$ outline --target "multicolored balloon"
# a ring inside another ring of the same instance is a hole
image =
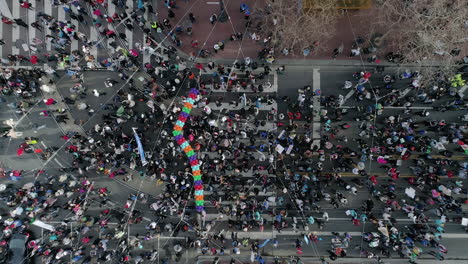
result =
[[[194,189],[195,203],[197,211],[200,212],[204,211],[204,195],[203,188],[202,175],[199,163],[197,158],[195,152],[189,143],[183,135],[183,129],[193,107],[193,105],[199,93],[199,92],[196,88],[192,88],[187,98],[176,122],[173,128],[173,133],[174,139],[177,143],[182,149],[185,153],[188,158],[191,168],[194,181]]]

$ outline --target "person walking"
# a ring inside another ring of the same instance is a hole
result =
[[[26,28],[28,28],[28,24],[24,22],[21,18],[16,18],[18,19],[14,19],[14,20],[16,24]]]
[[[218,18],[216,14],[212,14],[214,15],[211,15],[209,20],[211,24],[212,25],[213,25],[217,22]]]

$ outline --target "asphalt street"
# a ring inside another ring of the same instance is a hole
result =
[[[67,124],[59,124],[51,117],[39,114],[47,108],[41,99],[24,118],[15,113],[5,104],[0,104],[2,120],[11,118],[20,122],[17,128],[27,136],[39,137],[41,148],[55,147],[59,149],[51,159],[42,160],[40,155],[32,154],[16,155],[16,150],[22,139],[2,139],[1,161],[5,167],[25,170],[24,176],[18,183],[13,183],[5,178],[4,182],[19,185],[36,180],[42,181],[63,173],[57,169],[71,167],[72,157],[64,150],[68,143],[60,137],[67,132]],[[271,105],[264,103],[257,117],[244,116],[246,123],[254,123],[255,119],[266,122],[265,126],[252,125],[252,131],[275,129],[275,136],[281,132],[277,125],[269,126],[268,113],[273,107],[285,115],[295,107],[291,104],[297,100],[297,90],[309,85],[317,89],[317,82],[314,83],[313,67],[308,68],[291,66],[282,74],[271,73],[262,82],[272,82],[271,89],[260,93],[249,91],[228,92],[221,89],[207,94],[208,102],[215,114],[229,115],[228,111],[222,110],[225,105],[217,106],[216,101],[227,105],[232,101],[240,101],[240,97],[245,93],[247,98],[254,103],[258,96],[277,98]],[[130,91],[126,81],[120,80],[116,73],[97,71],[84,73],[84,85],[88,92],[88,97],[77,100],[88,105],[88,109],[80,110],[74,105],[68,105],[70,118],[68,122],[77,124],[91,137],[97,137],[92,131],[96,124],[102,124],[104,115],[113,113],[113,96],[122,91],[133,93],[137,105],[135,109],[140,113],[149,111],[147,104],[148,94],[139,78],[148,77],[141,73],[134,75],[137,89]],[[89,215],[96,217],[106,207],[124,214],[129,212],[123,207],[129,195],[142,192],[154,197],[159,195],[165,184],[159,184],[148,176],[138,176],[139,168],[128,171],[136,176],[132,181],[124,181],[124,177],[109,178],[105,175],[90,171],[87,175],[97,186],[104,186],[110,190],[107,203],[103,205],[100,198],[94,192],[89,199]],[[288,222],[295,216],[302,222],[310,215],[320,219],[321,214],[311,210],[304,213],[294,207],[294,194],[282,193],[282,189],[290,184],[291,180],[284,176],[284,168],[278,168],[276,174],[268,174],[275,187],[267,192],[252,193],[255,188],[261,190],[262,186],[255,175],[249,172],[232,176],[241,181],[231,189],[240,199],[262,201],[269,198],[279,199],[281,196],[285,201],[283,205],[273,203],[275,210],[289,209]],[[357,227],[353,225],[345,214],[346,210],[360,207],[370,194],[364,188],[360,188],[356,195],[345,193],[349,203],[337,209],[325,201],[320,203],[320,212],[327,211],[330,216],[330,220],[321,231],[315,224],[309,227],[309,232],[324,232],[322,238],[316,247],[304,247],[304,256],[315,257],[318,250],[323,255],[330,246],[331,232],[369,232],[376,231],[375,225],[368,223]],[[342,89],[344,82],[352,78],[352,74],[361,69],[324,67],[319,69],[320,77],[319,86],[322,98],[332,95],[346,95],[350,92]],[[292,244],[296,238],[303,237],[301,228],[297,233],[290,228],[285,229],[283,234],[277,234],[266,228],[262,233],[254,228],[252,232],[244,233],[240,232],[239,237],[248,236],[261,241],[275,236],[279,240],[280,248],[273,248],[270,244],[263,249],[267,255],[289,256],[295,251]],[[450,222],[446,226],[447,238],[443,240],[449,251],[447,258],[468,258],[460,240],[466,239],[464,231],[459,224]],[[338,136],[348,136],[351,149],[357,145],[351,139],[360,138],[358,126],[363,122],[354,120],[362,113],[353,108],[357,104],[351,96],[343,106],[350,107],[342,122],[350,124],[351,128],[339,132]],[[56,81],[57,89],[63,98],[71,96],[70,88],[76,83],[61,71]],[[160,143],[157,138],[161,136],[159,129],[150,129],[144,133],[145,147],[149,153]],[[137,203],[135,209],[141,212],[144,225],[159,218],[149,207],[152,198],[146,203]],[[448,111],[443,113],[434,113],[428,118],[437,120],[443,118],[449,123],[459,123],[460,112]],[[222,220],[213,221],[212,233],[224,231],[228,234],[228,217],[224,216]],[[219,216],[222,209],[209,203],[207,209],[206,223]],[[386,170],[370,162],[368,173],[382,175],[382,187],[385,187]],[[466,158],[455,144],[447,144],[447,148],[456,152],[451,159],[455,162],[466,162]],[[164,116],[158,109],[152,118],[153,125],[168,129],[172,126],[170,122],[161,127]],[[217,191],[218,186],[207,183],[207,195],[209,201],[225,194]],[[403,213],[394,213],[399,228],[404,229],[410,222]],[[146,230],[143,224],[130,225],[130,235],[143,235]],[[193,229],[187,233],[162,232],[161,237],[176,236],[175,240],[190,236]],[[408,168],[415,156],[404,162],[400,169],[403,176],[410,176],[412,172]],[[405,177],[396,184],[398,196],[404,199]],[[402,114],[400,108],[384,108],[382,116]],[[195,212],[186,210],[187,217],[184,221],[190,226],[195,225]],[[181,263],[192,263],[191,258],[197,255],[196,251],[189,249]],[[394,88],[403,91],[409,86],[407,81],[397,81]],[[111,87],[104,87],[105,78],[111,78],[120,82]],[[343,173],[343,178],[348,182],[360,177],[351,173]],[[174,238],[161,238],[158,243],[172,245]],[[381,203],[376,203],[375,214],[379,219],[382,212]],[[250,151],[242,155],[257,157],[264,151]],[[382,76],[373,76],[371,80],[372,85],[379,85]],[[179,91],[179,95],[184,95],[190,85],[183,83]],[[51,224],[56,225],[68,214],[63,212]],[[180,223],[180,217],[175,214],[169,217],[174,224]],[[330,172],[331,164],[327,161],[324,166],[324,174]],[[150,241],[148,247],[160,248],[155,239]],[[355,257],[360,256],[358,250],[350,250],[349,255]],[[352,243],[360,244],[359,235],[355,235]],[[123,133],[131,134],[131,122]],[[441,182],[451,184],[453,179],[443,178]],[[37,169],[43,169],[47,172],[36,176]],[[221,158],[217,153],[203,153],[217,158]],[[99,98],[93,95],[94,88],[100,93]],[[285,95],[291,98],[289,102],[281,100]],[[168,100],[163,103],[167,106],[174,101]],[[224,206],[232,205],[232,202],[223,202]],[[308,122],[302,120],[297,120],[300,125]],[[449,218],[460,216],[454,212]],[[268,160],[257,163],[268,165]],[[388,74],[394,74],[393,69],[389,69]],[[414,91],[409,91],[406,96],[411,96]],[[210,73],[202,78],[210,79]],[[47,99],[48,95],[44,92],[43,99]],[[119,222],[118,217],[110,221]],[[265,219],[270,220],[270,216],[264,215]],[[182,101],[175,99],[176,105]],[[306,134],[311,131],[297,132]],[[417,104],[414,107],[425,107]],[[320,111],[314,108],[309,111]],[[424,119],[415,115],[414,118]]]
[[[83,21],[75,20],[70,18],[70,13],[65,11],[64,7],[52,5],[52,1],[46,1],[34,0],[28,1],[34,8],[30,10],[25,8],[21,8],[17,0],[5,0],[10,12],[2,12],[4,16],[11,12],[13,19],[21,19],[30,26],[25,27],[17,25],[0,24],[0,32],[4,40],[8,39],[4,36],[11,36],[11,40],[0,46],[0,53],[3,59],[10,55],[21,55],[28,58],[32,55],[38,56],[42,63],[46,63],[45,54],[52,54],[62,50],[55,47],[45,36],[56,34],[49,29],[49,25],[42,24],[39,17],[37,16],[40,12],[50,15],[58,21],[65,23],[69,21],[74,26],[76,31],[80,32],[86,35],[90,41],[96,43],[91,48],[91,54],[99,61],[110,58],[116,49],[109,43],[116,42],[116,47],[139,50],[143,45],[146,35],[138,25],[137,23],[133,23],[133,30],[125,26],[125,23],[118,22],[108,23],[105,19],[99,20],[101,24],[116,32],[117,38],[109,40],[100,34],[93,23],[92,10],[89,4],[83,2],[82,6],[85,10],[83,14]],[[99,8],[103,14],[107,14],[111,16],[115,13],[127,11],[129,13],[137,6],[138,0],[127,1],[127,5],[130,9],[125,10],[110,1],[108,5]],[[77,50],[81,51],[84,41],[72,38],[71,43],[65,47],[64,52],[69,53]],[[139,13],[148,23],[158,18],[156,13],[141,12]],[[139,58],[141,62],[149,62],[155,57],[146,52],[142,52]],[[156,34],[154,31],[151,37],[158,41],[167,41],[167,37],[162,34]],[[40,30],[31,26],[32,22],[38,22],[44,27]],[[71,10],[76,14],[79,13],[74,5],[70,5]],[[125,40],[119,37],[120,32],[125,34]],[[27,60],[21,65],[31,65]],[[47,62],[53,64],[56,62]]]

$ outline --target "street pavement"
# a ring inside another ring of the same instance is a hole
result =
[[[239,143],[249,147],[238,154],[229,147],[233,139],[226,138],[226,146],[198,153],[198,157],[233,165],[244,160],[261,168],[240,172],[228,168],[223,178],[228,187],[213,183],[211,174],[207,172],[205,184],[206,215],[202,218],[194,211],[192,204],[176,212],[156,212],[152,205],[171,184],[160,179],[160,173],[147,173],[144,168],[122,164],[127,173],[112,178],[95,168],[79,173],[68,171],[74,166],[72,155],[66,150],[72,143],[62,136],[78,133],[86,140],[106,140],[94,132],[94,126],[103,124],[106,119],[115,114],[114,98],[133,95],[136,105],[133,110],[136,116],[146,114],[148,119],[129,120],[121,132],[132,137],[132,127],[147,127],[141,132],[144,148],[149,159],[159,154],[163,147],[163,138],[170,139],[163,131],[170,131],[174,123],[167,119],[167,113],[174,106],[182,106],[182,98],[195,83],[185,80],[176,87],[174,94],[158,102],[154,113],[148,106],[152,91],[144,83],[150,77],[142,71],[128,71],[129,80],[120,80],[118,73],[109,71],[84,71],[83,78],[87,96],[78,98],[76,104],[67,104],[65,98],[73,97],[71,89],[76,83],[62,70],[53,78],[55,84],[50,91],[41,91],[27,114],[20,116],[7,104],[20,101],[18,97],[10,96],[7,103],[0,104],[0,120],[12,119],[17,125],[16,129],[24,134],[18,138],[0,138],[0,167],[25,170],[18,183],[4,177],[0,182],[16,186],[38,181],[56,183],[58,176],[65,175],[77,179],[88,178],[96,188],[106,187],[110,194],[104,199],[93,190],[86,199],[88,217],[97,218],[105,208],[115,213],[110,220],[109,227],[120,226],[130,213],[138,212],[142,216],[141,223],[127,223],[127,238],[142,237],[149,231],[145,226],[154,221],[171,223],[174,230],[159,230],[157,237],[142,242],[143,250],[158,250],[162,260],[169,259],[175,263],[212,263],[214,256],[201,256],[200,249],[185,249],[181,259],[176,261],[172,249],[173,245],[180,242],[187,248],[188,238],[194,238],[200,233],[206,236],[223,233],[227,238],[225,244],[215,241],[214,245],[218,250],[223,246],[230,249],[232,244],[230,224],[251,220],[252,216],[235,217],[230,210],[239,204],[269,202],[271,206],[260,215],[268,222],[263,231],[256,225],[247,232],[238,231],[238,238],[250,238],[261,243],[267,239],[277,239],[280,247],[274,248],[271,242],[262,249],[265,256],[287,258],[295,253],[294,242],[312,231],[322,239],[316,244],[303,245],[304,263],[317,263],[318,256],[325,256],[331,247],[332,232],[347,232],[353,236],[347,259],[340,259],[336,263],[375,263],[375,260],[360,259],[360,251],[354,247],[363,245],[361,237],[364,232],[376,232],[376,226],[368,222],[355,227],[345,212],[349,209],[360,208],[367,199],[372,198],[365,186],[366,177],[348,171],[339,173],[346,184],[358,187],[356,194],[342,191],[348,202],[336,208],[327,200],[316,203],[317,209],[311,208],[299,209],[296,200],[299,191],[295,187],[295,178],[299,177],[317,191],[326,188],[315,183],[314,176],[322,179],[334,173],[329,151],[325,150],[326,158],[323,162],[323,170],[316,174],[308,171],[307,167],[317,167],[319,155],[314,152],[312,164],[296,162],[301,146],[294,146],[286,137],[311,137],[311,144],[319,146],[321,136],[331,134],[324,127],[324,111],[332,112],[333,108],[326,105],[328,98],[343,96],[341,110],[346,112],[342,121],[331,125],[336,128],[348,123],[349,128],[336,130],[336,138],[347,138],[342,144],[352,149],[358,149],[357,139],[362,139],[360,125],[372,123],[382,127],[386,116],[412,118],[418,122],[444,119],[447,124],[463,124],[460,118],[467,113],[466,107],[442,112],[432,110],[446,104],[450,99],[440,100],[430,105],[417,101],[410,107],[411,114],[404,114],[405,107],[398,104],[411,97],[416,97],[418,92],[409,88],[410,80],[397,80],[390,89],[384,88],[383,75],[399,75],[398,67],[386,65],[383,73],[374,74],[365,88],[382,91],[378,102],[383,102],[390,93],[401,92],[398,103],[386,107],[370,122],[363,121],[364,110],[357,109],[374,102],[374,98],[359,101],[351,90],[341,89],[347,79],[357,84],[351,75],[360,71],[374,71],[374,64],[362,65],[362,61],[312,61],[304,58],[292,61],[279,60],[266,75],[255,83],[264,87],[261,91],[241,87],[232,91],[226,90],[213,70],[198,72],[205,87],[201,89],[205,101],[197,103],[194,115],[215,117],[216,125],[223,130],[237,129],[245,131],[248,136],[237,135]],[[241,62],[247,57],[255,57],[259,48],[248,36],[242,41],[228,41],[229,34],[243,31],[245,21],[238,9],[241,1],[253,6],[263,1],[226,0],[225,5],[231,20],[225,23],[209,24],[208,16],[219,11],[219,1],[179,1],[172,24],[189,25],[188,13],[193,12],[196,18],[191,36],[181,33],[183,58],[198,49],[189,47],[193,39],[199,40],[200,48],[211,50],[218,41],[226,41],[226,48],[214,57],[235,58]],[[37,12],[44,12],[63,22],[69,21],[94,42],[90,52],[99,61],[112,57],[115,51],[110,40],[103,38],[92,25],[93,16],[84,16],[84,23],[72,19],[62,6],[53,6],[51,1],[30,0],[34,10],[21,9],[17,0],[5,0],[13,17],[23,19],[28,25],[37,20]],[[46,38],[49,29],[40,30],[1,23],[0,34],[7,43],[0,46],[0,54],[4,58],[11,54],[36,55],[43,59],[45,53],[53,53],[57,51]],[[454,218],[466,216],[466,205],[461,212],[448,212],[443,243],[449,250],[446,263],[465,263],[468,258],[464,243],[468,237],[465,230]],[[120,38],[114,40],[120,48],[140,50],[139,63],[154,62],[156,57],[139,49],[146,36],[135,22],[133,31],[119,23],[108,23],[103,19],[104,26],[126,35],[126,41]],[[410,167],[423,153],[412,153],[398,168],[402,175],[395,185],[397,199],[410,199],[404,194],[409,178],[414,176]],[[368,175],[378,175],[379,189],[383,192],[391,185],[386,168],[372,160],[346,155],[356,163],[363,161]],[[64,225],[73,232],[82,228],[83,223],[62,209],[57,216],[43,222],[58,227]],[[36,148],[44,149],[53,148],[52,155],[44,157],[40,154],[28,153],[18,156],[17,150],[24,137],[36,137],[40,139]],[[455,154],[448,159],[453,163],[444,167],[455,170],[468,159],[456,142],[447,142],[442,145]],[[138,11],[147,21],[162,20],[168,15],[163,1],[153,2],[157,14]],[[238,256],[228,249],[220,264],[235,258],[238,264],[250,262],[250,250],[246,246]],[[272,229],[273,214],[282,211],[289,212],[283,219],[291,225],[280,232]],[[403,212],[395,212],[396,227],[401,231],[413,223]],[[330,218],[321,230],[317,224],[307,224],[307,217],[322,219],[322,212],[328,212]],[[110,15],[124,10],[110,1],[107,6],[99,7],[102,12]],[[267,142],[269,136],[277,138],[284,148],[283,152],[270,149]],[[57,109],[66,109],[68,121],[59,123],[52,117]],[[82,41],[73,39],[66,48],[65,53],[81,49]],[[442,176],[439,182],[452,187],[457,179],[466,184],[466,180]],[[172,45],[166,34],[153,33],[150,34],[157,41]],[[297,106],[298,91],[311,97],[301,108]],[[436,263],[425,248],[419,263]],[[33,226],[34,236],[46,239],[48,231]],[[375,204],[374,215],[381,220],[384,208],[381,202]],[[162,86],[175,77],[175,72],[169,73],[157,81]],[[129,208],[124,205],[132,196],[140,193],[134,207]],[[231,69],[233,60],[220,58],[215,61]],[[229,119],[241,119],[241,127],[229,128]],[[175,171],[185,169],[183,162],[178,161],[170,166]],[[300,118],[289,120],[288,112],[294,113],[299,110],[303,113]],[[103,82],[108,78],[119,81],[113,87],[106,87]],[[97,150],[108,153],[114,150],[103,143]],[[433,150],[432,159],[443,160],[447,158]],[[204,134],[199,141],[209,146],[211,139]],[[238,79],[248,78],[244,72],[234,70]],[[139,3],[127,0],[128,12]],[[48,107],[43,100],[53,98],[57,103]],[[466,186],[461,193],[453,196],[466,200]],[[281,73],[275,69],[284,62],[287,70]],[[441,142],[436,132],[429,131],[427,135]],[[416,114],[423,110],[431,112],[428,118]],[[0,207],[3,216],[10,209],[2,203]],[[405,263],[403,259],[391,259],[385,263]],[[437,218],[435,210],[428,210],[427,216]],[[295,231],[291,224],[295,218],[299,221]],[[83,0],[82,5],[91,13],[90,6]],[[101,231],[93,230],[92,236],[101,236]],[[77,104],[87,104],[86,110],[78,108]],[[250,134],[256,139],[254,146],[249,139]],[[192,62],[179,64],[181,70]],[[400,160],[399,155],[390,155],[393,160]],[[334,190],[328,186],[330,196],[334,197]],[[345,23],[352,31],[354,22]],[[256,73],[264,71],[261,62]],[[128,83],[130,79],[135,80],[134,88]],[[44,115],[45,111],[52,111],[52,116]],[[135,246],[134,255],[142,251]],[[118,249],[118,244],[110,244],[112,248]],[[43,67],[45,62],[40,62],[37,66]],[[93,90],[100,94],[95,97]]]
[[[63,150],[67,142],[59,137],[71,131],[91,135],[94,125],[102,123],[104,114],[110,113],[106,105],[112,103],[112,97],[120,90],[129,91],[126,82],[119,79],[116,73],[97,71],[84,73],[84,83],[88,90],[98,89],[101,94],[98,98],[90,94],[83,101],[90,106],[85,110],[80,110],[74,105],[63,105],[61,98],[70,97],[70,89],[74,82],[61,71],[56,81],[57,91],[49,94],[42,94],[44,98],[52,97],[59,102],[54,108],[67,107],[70,120],[65,124],[57,124],[53,118],[41,116],[39,112],[48,109],[42,101],[38,101],[28,114],[23,117],[18,116],[2,103],[2,120],[12,118],[20,122],[17,128],[27,136],[40,137],[42,148],[55,147],[59,149],[51,160],[42,160],[38,155],[28,154],[18,157],[15,152],[22,139],[2,139],[2,163],[10,168],[21,168],[27,170],[18,185],[35,180],[44,180],[47,175],[55,175],[62,174],[57,169],[70,167],[71,156]],[[277,109],[276,119],[281,112],[287,116],[287,111],[292,110],[292,104],[296,99],[298,90],[310,85],[313,91],[321,89],[319,99],[331,95],[345,95],[350,92],[341,89],[345,81],[351,79],[354,72],[361,70],[350,67],[318,67],[288,66],[286,72],[279,74],[274,71],[258,82],[266,85],[264,93],[258,93],[244,89],[234,92],[207,89],[206,97],[213,112],[220,120],[230,112],[239,113],[243,105],[239,98],[244,95],[252,103],[246,104],[245,110],[254,105],[257,96],[276,98],[270,105],[262,103],[257,116],[251,113],[244,117],[247,131],[255,132],[268,131],[276,136],[282,131],[267,115],[273,109]],[[125,181],[126,175],[117,177],[111,180],[105,175],[93,172],[86,175],[98,186],[106,186],[110,191],[105,208],[111,208],[125,214],[129,211],[123,207],[128,196],[140,192],[156,198],[165,186],[148,176],[138,176],[139,170],[128,170],[135,175],[133,181]],[[330,246],[331,232],[351,232],[359,245],[361,232],[377,230],[372,224],[364,224],[360,227],[354,227],[344,213],[347,209],[359,208],[369,196],[368,191],[362,190],[355,195],[345,194],[348,199],[348,204],[337,209],[325,202],[320,202],[321,210],[330,213],[330,222],[321,230],[316,226],[309,226],[309,232],[316,232],[324,237],[317,247],[322,255]],[[260,191],[257,195],[253,192],[255,188],[261,191],[262,185],[252,172],[242,173],[232,176],[241,182],[233,187],[233,191],[241,200],[256,200],[260,202],[271,197],[275,199],[282,197],[285,201],[283,205],[272,203],[275,210],[281,210],[294,203],[292,194],[282,193],[282,189],[288,186],[291,180],[285,177],[283,168],[277,168],[277,173],[271,173],[265,170],[259,172],[265,174],[276,185],[266,193]],[[262,233],[254,228],[251,232],[239,233],[239,237],[249,237],[261,240],[275,237],[280,240],[281,249],[274,249],[267,245],[265,252],[272,255],[289,256],[294,250],[291,245],[298,236],[302,236],[304,230],[294,231],[290,228],[279,234],[266,227]],[[220,219],[221,209],[210,203],[224,194],[216,191],[218,187],[207,182],[205,186],[208,203],[206,207],[207,215],[203,222],[207,223],[213,221],[211,233],[224,232],[229,237],[227,215]],[[458,223],[447,223],[444,244],[450,249],[447,258],[461,258],[466,255],[459,241],[466,238],[464,231]],[[359,138],[358,131],[359,122],[353,119],[362,115],[353,108],[357,104],[351,95],[343,106],[350,110],[343,121],[350,124],[351,128],[343,132],[350,140],[350,147],[354,146],[352,139]],[[137,203],[135,209],[143,214],[143,223],[147,223],[160,217],[149,209],[149,204]],[[161,131],[152,131],[144,135],[145,147],[149,153],[156,143]],[[148,94],[134,90],[137,111],[148,111],[146,104]],[[443,118],[448,122],[458,123],[460,114],[454,111],[448,111],[444,113],[434,113],[431,118]],[[91,194],[89,198],[90,214],[97,216],[101,210],[100,201],[96,194]],[[458,163],[467,160],[456,144],[449,143],[445,147],[456,152],[451,159]],[[263,160],[268,154],[266,150],[256,149],[241,154]],[[299,211],[293,207],[287,209],[291,214],[287,219],[291,222],[293,216],[305,222],[304,212]],[[129,235],[141,235],[145,233],[144,225],[136,224],[131,226]],[[401,229],[411,223],[404,214],[394,213]],[[407,164],[418,156],[414,155],[400,167],[403,177],[412,176]],[[386,177],[386,170],[372,164],[369,173]],[[399,195],[403,198],[406,184],[403,179],[396,184]],[[114,86],[106,89],[104,82],[107,77],[120,81]],[[195,225],[195,213],[188,208],[187,212],[187,222]],[[408,86],[407,81],[398,81],[394,87],[404,92]],[[221,159],[222,155],[213,151],[199,154],[208,156],[212,159]],[[138,89],[144,89],[139,77],[146,77],[142,72],[134,75]],[[235,111],[225,111],[231,101],[241,102]],[[399,114],[402,110],[398,108],[384,108],[384,113]],[[312,257],[317,253],[315,249],[305,247],[304,255]],[[155,123],[164,121],[163,112],[157,111],[154,118]],[[186,255],[185,263],[191,263],[191,257],[198,254],[191,249]],[[341,173],[346,181],[360,177],[351,173]],[[202,73],[202,80],[216,80],[210,72]],[[372,85],[381,85],[381,76],[377,75],[371,79]],[[167,107],[172,103],[181,104],[180,99],[163,101]],[[174,215],[169,217],[174,224],[180,223],[180,216]],[[330,173],[330,162],[325,162],[323,174]],[[179,94],[184,95],[189,88],[186,84],[181,86]],[[33,173],[42,167],[47,173],[38,176]],[[377,217],[383,208],[377,203],[375,209]],[[305,214],[320,218],[321,214],[312,211]],[[267,159],[257,163],[266,167],[270,165]],[[255,120],[265,121],[265,126],[255,125]],[[285,102],[280,99],[285,96],[291,97],[291,102]],[[222,206],[234,205],[234,201],[222,202]],[[162,237],[172,237],[174,233],[164,232]],[[350,252],[350,256],[359,257],[359,251]],[[173,239],[168,238],[162,243],[171,244]],[[388,73],[395,74],[395,68],[388,68]],[[233,160],[233,156],[226,153],[225,158]],[[178,233],[177,238],[191,235]],[[294,122],[301,124],[307,123],[302,119]],[[451,179],[443,178],[442,182],[450,183]],[[405,96],[411,96],[415,91],[409,91]],[[161,248],[154,245],[156,240],[152,240],[152,247]],[[417,103],[414,107],[426,107]],[[269,215],[264,215],[265,219],[270,220]],[[170,121],[165,127],[171,128]],[[320,111],[315,107],[310,111]],[[297,134],[311,132],[306,130]],[[449,218],[457,216],[454,212]],[[435,154],[434,158],[443,158]],[[219,126],[226,126],[220,121]]]
[[[18,25],[8,25],[4,23],[0,23],[0,34],[6,42],[4,45],[0,45],[0,53],[2,58],[7,58],[8,55],[21,55],[28,58],[32,55],[38,56],[40,60],[46,62],[45,54],[54,54],[58,51],[46,36],[49,35],[56,35],[48,27],[40,22],[40,18],[37,15],[41,12],[51,16],[57,21],[65,23],[69,22],[74,26],[76,31],[85,34],[89,40],[95,44],[90,47],[90,54],[99,61],[110,58],[115,52],[119,48],[140,50],[144,46],[146,35],[137,23],[133,23],[134,28],[131,30],[125,26],[125,23],[117,22],[108,23],[104,18],[99,19],[103,26],[116,32],[117,37],[114,39],[108,39],[101,35],[93,24],[93,19],[97,18],[93,13],[91,6],[86,2],[80,2],[81,6],[85,9],[82,22],[70,18],[70,13],[65,11],[64,5],[54,5],[53,1],[45,0],[46,1],[34,0],[28,1],[34,8],[30,10],[25,8],[21,8],[17,0],[5,0],[13,19],[21,19],[30,26],[26,28]],[[115,5],[112,0],[105,6],[98,6],[103,14],[111,16],[115,13],[127,12],[129,14],[138,5],[138,0],[127,1],[128,10]],[[64,53],[69,54],[73,51],[82,51],[82,47],[84,43],[81,39],[76,39],[72,38],[70,44],[65,47]],[[157,19],[157,13],[152,13],[139,11],[141,16],[149,23]],[[140,61],[146,63],[151,61],[151,54],[147,52],[141,52]],[[42,31],[31,26],[32,22],[37,22],[43,26]],[[160,40],[165,40],[165,35],[161,34],[161,36],[156,34],[151,37]],[[74,4],[68,5],[74,14],[79,14]],[[127,36],[125,40],[118,37],[121,32]],[[114,41],[116,44],[117,49],[109,45]],[[28,62],[24,62],[20,65],[32,65]],[[5,15],[9,12],[1,12]]]

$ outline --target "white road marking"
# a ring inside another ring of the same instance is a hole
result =
[[[273,79],[272,90],[275,92],[279,91],[278,90],[278,73],[276,72],[275,71],[273,75]]]
[[[47,147],[43,141],[41,141],[40,143],[46,150],[47,148]]]
[[[419,110],[428,110],[435,109],[432,107],[427,107],[417,106],[413,106],[415,107],[410,107],[407,109]],[[385,109],[406,109],[408,108],[406,107],[401,107],[387,106],[382,107]],[[356,107],[352,106],[342,106],[338,108],[347,109],[353,109]]]
[[[63,164],[60,163],[57,158],[54,158],[54,160],[60,167],[64,168]]]
[[[28,19],[28,23],[30,26],[28,32],[28,45],[31,46],[32,42],[33,44],[33,39],[35,38],[36,34],[36,29],[31,26],[31,23],[36,22],[36,11],[38,8],[36,5],[36,1],[34,0],[30,0],[32,1],[29,1],[35,9],[35,10],[27,10]],[[31,52],[34,52],[32,49]],[[30,48],[32,47],[28,47]]]
[[[109,1],[108,4],[108,16],[112,16],[115,12],[116,8],[113,2],[112,4],[112,1]],[[107,46],[109,50],[114,51],[114,48],[109,44],[112,43],[113,39],[112,38],[108,38],[107,42]],[[115,27],[114,30],[115,32]]]
[[[133,49],[133,31],[130,31],[126,26],[125,28],[125,32],[126,38],[128,45],[128,49]],[[135,1],[127,1],[127,5],[131,11],[132,9],[133,11],[134,2]]]
[[[319,95],[315,95],[313,97],[313,129],[312,133],[313,145],[316,145],[320,147],[320,134],[321,130],[320,115],[321,108],[320,103],[320,93]],[[315,93],[315,91],[319,91],[321,90],[320,83],[320,69],[318,68],[314,68],[313,71],[313,85],[314,95]]]
[[[406,96],[412,89],[410,88],[406,88],[401,94],[399,97],[400,98],[402,98]]]
[[[0,35],[5,42],[6,42],[3,37],[3,26],[6,24],[2,22],[0,26]],[[3,50],[3,45],[0,45],[0,56],[4,57],[3,56],[3,52],[2,54]]]
[[[74,38],[72,38],[71,49],[71,51],[78,50],[79,50],[79,40],[77,40]],[[78,32],[79,30],[79,25],[80,25],[78,20],[72,19],[70,17],[70,20],[75,27],[75,32]],[[71,7],[72,11],[75,10],[73,5],[69,6]],[[76,13],[78,13],[77,11]]]
[[[57,9],[58,13],[58,17],[57,17],[59,21],[64,22],[66,22],[65,13],[65,9],[64,11],[63,6],[58,6]]]
[[[13,25],[12,30],[12,40],[13,38],[12,46],[12,51],[13,55],[16,55],[20,53],[20,50],[15,46],[16,42],[20,37],[20,26],[18,25]],[[20,6],[19,2],[15,1],[12,2],[13,16],[15,18],[20,18]]]
[[[91,36],[90,37],[90,41],[95,42],[97,44],[90,47],[90,51],[91,55],[92,55],[97,59],[98,50],[97,49],[98,37],[99,33],[98,33],[96,28],[93,26],[91,26],[90,32]]]
[[[143,63],[150,63],[151,54],[147,54],[147,51],[142,51],[143,55]],[[144,32],[143,35],[143,37],[141,41],[141,48],[146,47],[146,43],[145,41],[147,36]],[[144,18],[147,23],[151,21],[148,21],[149,17],[149,12],[146,10],[144,13]]]
[[[211,5],[219,5],[219,2],[206,2],[206,4]]]
[[[12,15],[9,7],[7,1],[0,1],[0,6],[1,14],[6,17],[12,20],[17,17],[13,17],[13,15]]]
[[[459,95],[462,99],[464,96],[464,92],[468,89],[468,85],[464,85],[458,92]]]
[[[44,12],[48,15],[52,15],[52,8],[51,1],[44,0]],[[51,41],[47,41],[43,40],[46,42],[46,49],[47,51],[51,51]],[[51,33],[51,32],[48,27],[49,26],[44,26],[45,32],[44,36],[45,35],[50,35]],[[46,39],[45,37],[44,39]]]
[[[245,107],[243,105],[242,103],[239,103],[237,107],[233,105],[232,106],[228,103],[223,102],[222,101],[221,106],[217,106],[216,103],[209,103],[208,105],[211,109],[212,110],[219,110],[223,109],[232,110],[239,110]],[[270,105],[266,104],[266,102],[262,102],[260,107],[259,110],[264,111],[269,111],[273,109],[273,108],[276,109],[276,107],[274,104]],[[255,106],[255,102],[251,103]],[[249,108],[251,106],[249,106],[245,108]]]
[[[351,88],[351,89],[345,97],[343,101],[343,105],[345,104],[347,100],[353,96],[355,92],[355,90]]]
[[[283,236],[295,236],[299,235],[304,231],[284,231],[278,232],[275,230],[270,232],[241,232],[237,233],[239,238],[245,238],[254,237],[258,239],[265,239],[278,237]],[[468,234],[460,233],[444,233],[442,238],[452,238],[459,239],[468,238]],[[315,234],[319,236],[331,236],[333,235],[331,231],[314,231]],[[357,237],[362,236],[362,232],[347,232],[349,235]],[[232,232],[227,232],[225,236],[230,237]],[[344,232],[339,232],[342,233]]]

